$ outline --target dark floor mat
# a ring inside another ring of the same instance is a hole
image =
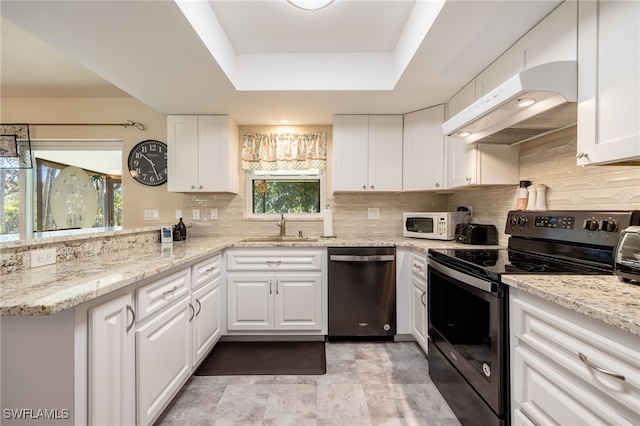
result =
[[[321,375],[326,373],[325,342],[313,341],[311,342],[219,342],[196,371],[194,375],[201,376],[234,375]]]

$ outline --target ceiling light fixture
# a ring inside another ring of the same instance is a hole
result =
[[[283,119],[279,120],[279,123],[283,125],[290,124],[291,122],[290,120],[286,119]]]
[[[515,101],[515,103],[516,105],[523,108],[530,106],[536,103],[536,99],[532,98],[520,98]]]
[[[471,132],[467,131],[460,131],[459,133],[458,131],[458,136],[464,138],[465,138],[471,135]]]
[[[290,4],[297,8],[310,11],[314,11],[319,10],[325,8],[334,2],[336,0],[285,0]]]

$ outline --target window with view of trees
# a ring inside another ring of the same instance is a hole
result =
[[[266,176],[249,174],[249,189],[251,213],[255,215],[266,214],[298,213],[305,214],[320,213],[323,195],[323,180],[321,175],[270,175]]]
[[[3,207],[0,211],[0,234],[11,234],[19,232],[20,185],[20,174],[19,169],[0,169],[0,179],[2,182],[0,189],[0,197]]]

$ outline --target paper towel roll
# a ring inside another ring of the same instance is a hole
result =
[[[325,209],[324,211],[323,222],[323,236],[328,237],[330,237],[334,235],[333,224],[333,211],[330,209]]]

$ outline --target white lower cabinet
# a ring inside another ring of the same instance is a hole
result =
[[[135,370],[135,336],[133,306],[133,298],[131,293],[127,293],[92,308],[88,309],[88,362],[88,424],[93,425],[136,425]]]
[[[321,273],[312,273],[246,274],[233,274],[228,275],[228,330],[318,330],[322,329],[321,282]]]
[[[227,329],[230,333],[237,332],[265,332],[290,331],[315,334],[320,334],[325,327],[326,317],[323,310],[326,305],[325,288],[322,271],[326,253],[321,250],[295,249],[265,249],[263,250],[235,250],[227,252]]]
[[[190,296],[183,299],[151,318],[136,331],[137,404],[138,408],[138,425],[150,425],[161,413],[180,388],[192,374],[191,363],[191,322],[195,314],[193,306],[190,302]]]
[[[640,341],[639,337],[516,289],[510,288],[511,333],[511,373],[512,419],[514,425],[549,424],[576,425],[614,424],[619,425],[640,425]]]
[[[200,288],[193,291],[193,298],[192,303],[196,310],[193,321],[193,360],[192,364],[195,368],[203,359],[221,336],[220,311],[220,283],[221,279],[219,276],[214,279]]]
[[[413,253],[411,255],[411,270],[412,268],[411,281],[412,294],[411,301],[411,332],[413,337],[427,354],[427,332],[428,328],[427,303],[426,261],[424,256]]]

